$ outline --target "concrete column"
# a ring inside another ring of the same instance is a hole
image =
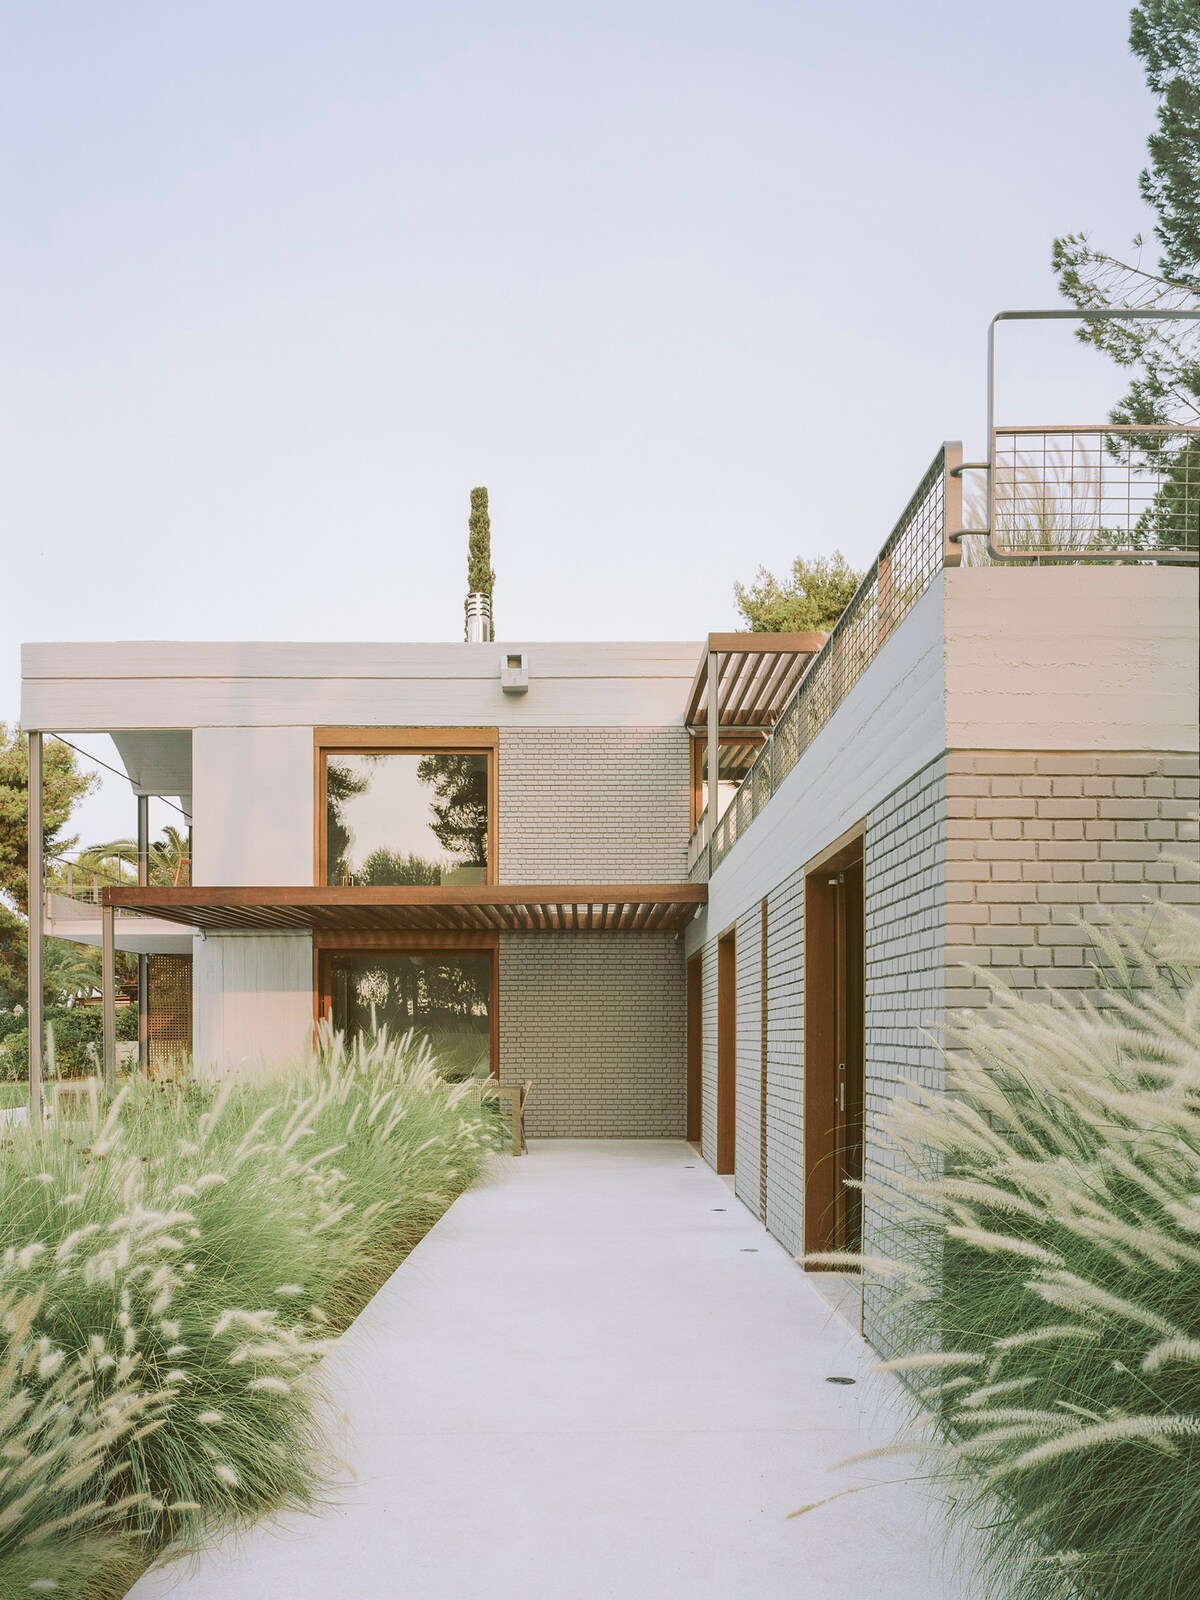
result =
[[[149,1067],[148,996],[148,957],[144,954],[138,954],[138,1058],[140,1071],[147,1072]],[[148,885],[149,847],[149,836],[148,795],[138,794],[137,802],[138,885],[144,886]]]
[[[102,906],[102,1002],[103,1024],[103,1078],[106,1091],[111,1092],[115,1089],[116,1065],[115,925],[113,905],[104,902]]]
[[[27,1009],[29,1042],[28,1065],[29,1087],[29,1114],[32,1125],[39,1125],[42,1117],[44,1034],[43,1015],[44,964],[43,933],[44,896],[43,834],[43,735],[39,732],[28,732],[28,917],[27,940],[28,1002]]]

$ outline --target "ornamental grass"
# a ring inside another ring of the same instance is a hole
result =
[[[945,1093],[895,1105],[888,1135],[904,1168],[897,1235],[877,1276],[886,1285],[882,1323],[897,1357],[884,1365],[903,1374],[938,1425],[931,1460],[954,1481],[950,1502],[978,1534],[978,1594],[1010,1600],[1176,1600],[1200,1595],[1200,984],[1200,922],[1176,908],[1161,905],[1151,917],[1094,936],[1099,992],[1094,1001],[1028,1000],[998,988],[995,1008],[948,1031]]]
[[[57,1593],[80,1600],[120,1596],[147,1562],[162,1551],[195,1549],[214,1529],[282,1509],[312,1506],[328,1477],[320,1426],[319,1360],[339,1333],[456,1196],[477,1179],[494,1140],[493,1117],[473,1086],[446,1083],[427,1048],[410,1039],[355,1042],[326,1033],[314,1060],[271,1079],[220,1085],[133,1083],[116,1096],[99,1124],[62,1120],[43,1129],[9,1128],[0,1146],[0,1453],[0,1598]]]

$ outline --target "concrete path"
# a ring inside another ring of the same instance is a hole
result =
[[[327,1376],[348,1428],[340,1447],[354,1472],[328,1512],[261,1526],[205,1555],[197,1571],[176,1565],[148,1575],[131,1592],[139,1600],[472,1600],[966,1600],[974,1588],[944,1544],[940,1512],[901,1456],[839,1470],[843,1458],[892,1439],[900,1425],[893,1380],[870,1374],[871,1354],[717,1176],[682,1142],[535,1142],[527,1158],[498,1165],[492,1183],[460,1199],[374,1300],[328,1363]],[[861,1483],[869,1486],[790,1521],[787,1513]],[[854,1376],[855,1386],[830,1385],[828,1376]]]

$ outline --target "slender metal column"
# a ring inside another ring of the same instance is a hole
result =
[[[40,1125],[42,1115],[44,1038],[43,1015],[44,971],[43,926],[44,902],[43,825],[43,749],[41,732],[28,732],[28,924],[27,928],[29,1117],[32,1125]]]
[[[719,762],[719,657],[717,651],[710,649],[708,653],[707,674],[708,693],[707,698],[707,770],[708,782],[707,805],[707,826],[710,878],[716,866],[716,830],[719,817],[718,806]]]
[[[148,957],[144,954],[138,954],[138,1058],[140,1071],[149,1072],[149,1014]],[[149,849],[149,820],[148,795],[138,794],[137,802],[138,885],[144,886],[148,885]]]
[[[113,906],[107,903],[102,905],[102,999],[103,1021],[103,1078],[106,1091],[111,1092],[115,1089],[116,1067],[115,924]]]

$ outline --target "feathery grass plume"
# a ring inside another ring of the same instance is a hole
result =
[[[1175,1600],[1200,1593],[1200,987],[1200,918],[1177,906],[1164,905],[1098,932],[1094,956],[1106,986],[1095,999],[1032,1001],[997,987],[996,1006],[947,1030],[945,1094],[919,1092],[894,1105],[886,1132],[897,1156],[903,1216],[889,1245],[909,1274],[877,1278],[896,1369],[936,1419],[949,1452],[931,1457],[932,1468],[954,1477],[956,1510],[981,1532],[981,1593],[1005,1600]]]
[[[409,1038],[350,1042],[326,1032],[314,1057],[259,1080],[206,1088],[194,1082],[131,1084],[109,1104],[98,1127],[74,1122],[7,1128],[0,1142],[0,1309],[0,1596],[25,1592],[32,1581],[57,1582],[62,1600],[105,1600],[122,1594],[139,1568],[160,1551],[194,1548],[208,1528],[315,1502],[329,1469],[318,1421],[318,1363],[334,1339],[455,1197],[476,1180],[497,1139],[496,1118],[472,1087],[446,1083],[428,1049]],[[56,1566],[31,1534],[52,1527]],[[49,1453],[29,1467],[34,1444]]]

